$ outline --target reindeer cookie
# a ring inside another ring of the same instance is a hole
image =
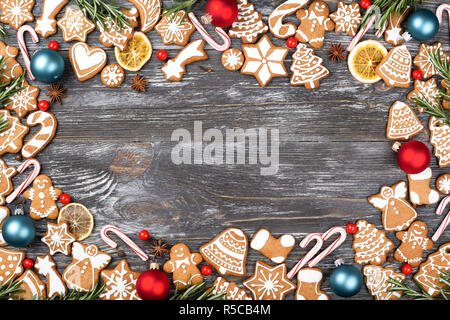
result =
[[[52,219],[56,219],[58,216],[59,210],[56,204],[56,201],[62,193],[61,189],[53,187],[51,179],[46,175],[39,175],[34,181],[32,187],[24,192],[24,198],[31,200],[30,213],[30,218],[37,220],[45,218]]]
[[[180,243],[173,246],[170,251],[170,260],[164,264],[163,269],[166,273],[173,273],[172,279],[175,286],[178,290],[183,290],[187,288],[190,280],[190,284],[193,285],[199,284],[203,282],[203,278],[197,266],[203,260],[201,255],[198,253],[191,253],[191,252],[188,246],[182,243]]]
[[[431,239],[427,238],[427,234],[428,230],[427,226],[424,222],[420,221],[414,221],[411,225],[407,231],[401,231],[396,233],[396,238],[403,242],[397,249],[394,254],[394,257],[397,261],[407,263],[414,267],[419,266],[422,261],[423,250],[429,250],[433,248],[433,243]]]
[[[432,176],[432,171],[430,167],[428,168],[421,172],[417,174],[408,174],[409,186],[409,196],[410,200],[414,206],[425,204],[434,204],[438,202],[440,197],[438,191],[429,187]]]
[[[308,9],[301,9],[297,11],[296,16],[301,22],[296,32],[296,36],[297,40],[303,43],[309,43],[312,48],[319,48],[323,47],[325,31],[332,31],[335,26],[334,22],[329,17],[329,9],[327,4],[322,1],[314,1],[309,7]]]
[[[11,181],[11,179],[17,172],[16,168],[14,167],[8,167],[6,163],[1,159],[0,160],[0,205],[6,204],[5,203],[5,197],[13,191],[13,185]]]
[[[272,236],[268,229],[262,228],[256,233],[251,241],[250,246],[253,249],[259,252],[276,263],[280,263],[284,262],[287,256],[291,251],[295,244],[295,240],[293,236],[289,235],[283,235],[277,239]]]

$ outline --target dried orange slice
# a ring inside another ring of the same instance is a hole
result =
[[[132,38],[128,43],[127,47],[122,51],[115,46],[115,56],[117,61],[120,66],[129,71],[136,71],[140,70],[151,57],[152,53],[152,46],[149,39],[144,33],[140,32],[135,32]]]
[[[57,221],[58,223],[62,221],[67,221],[69,228],[70,233],[72,233],[78,241],[80,241],[88,237],[92,232],[94,225],[94,221],[93,216],[89,210],[83,205],[78,203],[71,203],[61,208]]]
[[[354,48],[350,53],[348,57],[348,66],[349,70],[354,78],[363,83],[374,83],[382,79],[376,74],[375,70],[378,65],[381,61],[387,54],[387,50],[380,42],[373,40],[368,40],[357,44]]]

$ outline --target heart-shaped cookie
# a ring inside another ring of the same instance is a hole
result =
[[[85,43],[80,42],[73,44],[70,49],[69,54],[69,58],[76,76],[79,81],[83,81],[87,80],[91,78],[101,71],[106,64],[107,60],[107,56],[106,52],[102,49],[98,47],[91,47]]]

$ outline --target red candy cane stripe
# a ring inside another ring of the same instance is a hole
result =
[[[221,45],[220,45],[210,36],[206,30],[199,21],[198,21],[193,12],[190,12],[188,15],[191,21],[200,33],[207,43],[213,47],[216,50],[221,52],[226,50],[230,47],[231,43],[231,41],[229,37],[225,31],[222,28],[216,27],[215,30],[222,39],[225,42]]]
[[[17,33],[17,38],[20,49],[23,56],[24,62],[30,78],[31,80],[35,80],[35,78],[31,71],[30,64],[30,57],[29,57],[24,38],[24,33],[26,32],[30,33],[33,41],[35,43],[39,42],[39,38],[35,31],[31,26],[27,25],[22,25],[24,26],[20,27]]]
[[[289,279],[292,279],[295,275],[308,261],[312,259],[312,257],[316,255],[317,253],[321,248],[323,244],[323,239],[321,235],[316,233],[314,233],[307,235],[300,243],[300,247],[305,248],[312,240],[316,240],[316,244],[315,245],[290,271],[287,275]]]
[[[353,39],[350,43],[347,48],[347,51],[352,51],[352,50],[365,34],[373,25],[375,22],[377,18],[377,15],[372,15],[369,19],[365,27],[358,32],[358,33]]]
[[[449,18],[449,27],[450,25],[450,4],[446,4],[444,3],[438,7],[436,11],[436,15],[438,19],[440,25],[442,22],[443,12],[446,11],[447,11]]]
[[[117,243],[110,239],[107,234],[109,231],[114,233],[128,245],[143,261],[147,261],[149,258],[142,249],[141,249],[127,236],[115,226],[111,225],[107,225],[102,228],[101,233],[101,237],[110,247],[115,248],[117,247]]]
[[[12,193],[6,198],[6,203],[10,203],[26,188],[30,185],[39,174],[41,169],[41,166],[38,160],[34,159],[28,159],[20,165],[17,169],[18,172],[21,173],[30,166],[32,165],[33,166],[33,170],[31,173],[23,183]]]
[[[334,227],[326,231],[323,235],[322,233],[322,237],[324,241],[328,240],[331,236],[337,233],[339,233],[340,234],[338,239],[337,239],[329,246],[316,257],[308,263],[308,267],[313,267],[342,244],[345,240],[347,235],[347,233],[345,229],[341,227]]]
[[[436,215],[442,215],[444,211],[445,208],[450,201],[450,195],[442,199],[442,200],[436,210]]]
[[[432,239],[435,243],[437,241],[444,231],[449,224],[450,222],[450,211],[449,211],[444,219],[433,236]],[[450,201],[450,196],[446,196],[441,202],[436,211],[437,216],[438,215],[442,215],[443,212],[447,205]]]

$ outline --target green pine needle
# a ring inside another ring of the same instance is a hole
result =
[[[444,54],[444,59],[442,58],[442,54],[440,49],[438,47],[435,51],[429,52],[430,60],[438,73],[443,79],[444,77],[444,84],[446,87],[446,89],[450,89],[450,63],[445,53]]]
[[[6,83],[0,84],[0,107],[4,107],[7,103],[9,99],[19,92],[25,88],[21,86],[25,77],[25,71],[22,75],[16,78],[12,81],[10,83]],[[0,59],[0,68],[2,68],[4,64],[4,60]],[[2,73],[0,73],[1,77]]]
[[[1,23],[0,25],[0,38],[4,38],[7,37],[7,34],[5,30],[3,25]]]
[[[449,111],[445,110],[442,105],[440,101],[437,100],[435,104],[430,103],[421,93],[419,96],[412,98],[412,100],[417,103],[416,104],[415,108],[419,108],[417,109],[423,108],[425,113],[429,114],[437,119],[441,121],[445,124],[450,126],[450,115]],[[441,95],[445,100],[446,95],[448,98],[448,95],[442,92],[441,91]]]
[[[191,285],[189,280],[188,288],[185,291],[181,293],[176,289],[174,295],[168,300],[225,300],[225,293],[213,294],[214,287],[207,289],[206,287],[206,283],[202,283],[195,285]]]
[[[388,290],[391,292],[396,292],[400,291],[404,293],[402,296],[409,299],[418,300],[448,300],[450,293],[450,272],[442,272],[439,278],[440,282],[445,284],[445,287],[439,289],[440,295],[435,297],[432,296],[420,286],[420,284],[414,281],[416,285],[421,289],[417,290],[412,287],[408,285],[391,278],[387,281],[394,286]]]
[[[74,291],[69,292],[67,295],[61,297],[57,296],[53,296],[47,300],[94,300],[98,299],[105,289],[105,284],[101,285],[97,284],[94,288],[87,292],[83,293],[78,292]]]
[[[125,25],[130,25],[130,24],[125,14],[120,10],[125,8],[112,1],[108,0],[74,0],[77,5],[84,13],[88,15],[89,19],[93,21],[95,25],[99,26],[103,29],[106,29],[106,22],[113,21],[115,25],[119,26],[120,31]]]
[[[0,284],[0,299],[5,299],[16,298],[15,294],[17,294],[23,291],[20,287],[22,283],[17,281],[13,281],[5,284]]]
[[[163,9],[165,10],[162,15],[163,17],[168,15],[172,15],[172,20],[178,12],[184,10],[185,12],[180,22],[181,23],[183,22],[189,12],[190,12],[199,6],[205,0],[173,0],[178,3],[167,9]]]

